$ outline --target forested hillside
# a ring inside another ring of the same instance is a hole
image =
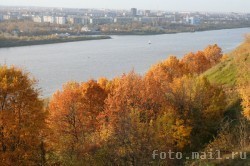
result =
[[[234,165],[238,164],[245,165],[249,162],[250,143],[250,107],[249,103],[250,91],[249,59],[250,53],[250,37],[246,36],[245,42],[228,55],[224,55],[217,44],[207,46],[204,50],[184,55],[182,59],[172,56],[161,62],[152,66],[143,76],[132,71],[110,80],[102,78],[85,82],[67,82],[60,91],[55,92],[48,102],[43,102],[39,97],[40,92],[36,87],[36,81],[30,78],[28,73],[15,67],[0,66],[0,162],[4,165],[104,165],[183,165]],[[206,152],[215,155],[219,149],[222,159],[210,158],[202,156],[193,160],[193,152]],[[246,152],[246,159],[241,159],[238,152],[234,160],[224,159],[234,151]]]

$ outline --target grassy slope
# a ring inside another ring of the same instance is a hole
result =
[[[241,66],[238,63],[244,61],[249,67],[250,65],[250,42],[246,42],[244,43],[243,43],[228,55],[229,56],[228,59],[220,63],[203,74],[213,83],[222,84],[222,85],[231,87],[236,85],[237,81],[237,76],[241,74],[239,73],[238,72],[238,68],[239,70]]]
[[[231,57],[230,58],[223,62],[222,62],[211,69],[205,73],[205,76],[207,76],[210,82],[216,83],[224,85],[232,86],[236,84],[236,80],[237,70],[235,62],[234,64],[234,59],[235,58]]]
[[[243,43],[233,51],[232,52],[228,54],[228,59],[227,59],[220,63],[215,66],[203,74],[209,79],[210,82],[221,85],[223,86],[226,92],[227,96],[227,103],[228,103],[226,112],[225,114],[233,119],[237,118],[237,117],[240,113],[241,107],[240,103],[240,99],[238,95],[237,86],[237,79],[239,76],[240,78],[242,73],[238,72],[241,71],[241,66],[243,63],[248,66],[250,66],[250,41]],[[250,77],[250,73],[248,73],[248,80]]]
[[[247,41],[243,43],[228,55],[228,59],[220,63],[212,68],[203,74],[213,83],[223,85],[228,92],[230,100],[227,113],[231,115],[231,117],[239,113],[239,109],[241,109],[239,97],[237,95],[237,78],[243,73],[240,73],[241,69],[242,61],[246,65],[250,67],[250,41]],[[197,162],[192,163],[191,165],[196,166],[201,166],[205,165],[210,166],[232,166],[236,165],[243,166],[250,166],[250,147],[245,147],[247,148],[243,150],[248,153],[247,154],[247,159],[243,160],[239,158],[231,159],[226,159],[226,158],[231,156],[231,153],[230,153],[226,155],[222,156],[223,160],[213,160],[208,162],[200,160]],[[247,73],[247,79],[249,79],[250,77],[250,73]]]

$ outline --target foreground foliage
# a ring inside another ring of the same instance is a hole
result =
[[[0,67],[0,156],[1,164],[6,165],[34,165],[45,162],[45,158],[43,142],[44,133],[46,125],[45,122],[46,114],[43,108],[43,102],[38,98],[39,92],[35,88],[35,82],[29,78],[28,74],[14,67],[8,68],[5,66]]]
[[[181,165],[188,164],[199,165],[199,163],[209,163],[209,161],[195,162],[185,162],[184,158],[190,156],[190,152],[213,149],[218,147],[226,152],[247,146],[247,140],[249,132],[248,121],[244,118],[249,118],[249,75],[248,67],[242,67],[242,75],[237,77],[239,82],[236,86],[228,88],[212,81],[207,70],[212,68],[213,74],[217,64],[226,63],[221,50],[217,45],[210,45],[202,51],[186,54],[181,60],[173,56],[151,67],[145,75],[138,75],[133,71],[111,80],[101,77],[98,81],[92,80],[83,83],[71,82],[66,83],[61,90],[56,92],[45,107],[39,97],[39,91],[34,87],[35,83],[28,74],[17,68],[4,66],[0,67],[0,140],[0,161],[6,165]],[[167,158],[162,160],[159,154],[153,158],[152,154],[154,150],[161,152],[182,152],[183,156],[181,160]],[[240,95],[242,103],[233,105],[230,97],[239,99]],[[244,66],[246,62],[241,60],[239,51],[239,58],[235,58]],[[239,139],[233,133],[240,133]],[[238,114],[232,115],[232,110]],[[234,92],[238,94],[233,96]],[[232,146],[229,146],[231,140]],[[232,128],[233,132],[228,129]]]

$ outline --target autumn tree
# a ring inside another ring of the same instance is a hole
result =
[[[189,53],[184,56],[181,61],[184,64],[185,68],[190,72],[188,73],[195,74],[200,74],[204,72],[205,71],[211,67],[209,66],[211,66],[209,61],[205,56],[204,52],[200,51],[196,52],[198,53]]]
[[[144,87],[145,89],[144,83],[141,76],[135,74],[133,71],[128,74],[124,74],[121,78],[118,79],[116,83],[116,87],[112,90],[109,96],[106,101],[106,105],[107,105],[105,109],[106,116],[110,116],[109,121],[113,123],[114,122],[115,123],[117,119],[118,118],[122,118],[125,114],[133,109],[139,109],[144,107],[143,99]],[[120,117],[119,114],[120,114],[122,115]],[[118,115],[118,116],[114,116],[114,115]]]
[[[220,121],[223,117],[223,115],[225,108],[225,96],[223,90],[219,87],[210,84],[206,78],[200,78],[185,76],[181,78],[176,78],[170,85],[166,93],[166,99],[169,104],[165,109],[168,111],[172,110],[174,116],[176,120],[175,124],[177,133],[173,133],[176,139],[176,143],[181,149],[190,143],[192,148],[199,148],[205,143],[211,139],[216,132]],[[190,142],[187,140],[189,138]],[[187,134],[190,133],[190,135]]]
[[[241,96],[242,100],[243,114],[249,121],[250,119],[250,92],[249,81],[248,79],[248,84],[246,85],[242,85],[239,89]]]
[[[173,56],[170,56],[169,58],[151,67],[149,71],[146,73],[146,77],[152,77],[157,80],[161,83],[162,82],[172,82],[173,79],[178,77],[182,77],[181,76],[186,73],[185,72],[182,65],[177,57]]]
[[[204,50],[204,54],[207,59],[211,65],[212,66],[213,66],[218,63],[220,62],[220,60],[223,56],[222,49],[220,47],[219,48],[217,44],[213,44],[215,45],[210,45],[205,48]]]
[[[118,78],[115,78],[111,80],[106,79],[108,78],[102,77],[98,79],[97,82],[101,88],[105,90],[107,94],[111,93],[112,90],[116,87],[118,82]]]
[[[99,78],[97,82],[102,89],[106,89],[109,90],[109,86],[110,82],[107,78],[103,77]]]
[[[235,64],[237,71],[237,88],[240,95],[242,101],[241,103],[243,112],[242,112],[245,117],[249,120],[250,120],[250,76],[250,66],[249,68],[250,62],[250,34],[246,34],[245,37],[245,41],[235,50],[231,53],[234,55],[233,60]]]
[[[81,84],[74,82],[70,82],[63,86],[63,90],[55,93],[52,98],[49,105],[49,109],[50,115],[49,122],[50,126],[54,133],[51,138],[52,145],[55,149],[64,159],[65,164],[70,164],[67,162],[75,162],[73,161],[80,162],[84,159],[84,157],[96,147],[95,136],[95,132],[98,127],[97,117],[104,109],[104,101],[107,96],[105,90],[100,87],[96,81],[92,80]]]
[[[142,77],[136,74],[132,70],[132,72],[122,76],[117,80],[115,88],[111,92],[109,96],[106,101],[106,106],[103,115],[99,118],[104,120],[100,122],[104,123],[103,130],[110,135],[106,138],[105,147],[109,147],[106,151],[107,155],[106,162],[108,162],[116,165],[123,164],[144,164],[149,162],[150,158],[148,160],[147,158],[152,152],[152,141],[153,137],[148,136],[153,134],[153,126],[150,126],[150,122],[153,113],[152,108],[153,108],[147,100],[147,96],[145,94],[145,86]]]
[[[151,67],[147,73],[145,75],[144,79],[145,85],[146,95],[148,98],[153,104],[155,108],[155,109],[159,109],[163,104],[164,106],[164,92],[168,86],[168,84],[172,82],[174,78],[182,77],[183,75],[187,73],[183,65],[178,58],[174,56],[170,56],[168,59],[155,65]]]
[[[159,158],[154,161],[147,158],[155,148],[164,151],[172,150],[179,151],[185,151],[186,148],[199,149],[215,135],[220,121],[222,119],[224,111],[224,93],[219,87],[212,85],[204,78],[197,78],[193,76],[185,76],[177,78],[173,78],[172,82],[168,82],[168,86],[164,89],[162,99],[164,103],[159,107],[155,108],[147,92],[147,88],[145,85],[145,79],[131,71],[130,73],[121,77],[118,81],[117,85],[110,94],[106,101],[105,111],[102,115],[104,126],[99,138],[106,140],[102,149],[99,154],[105,157],[107,164],[147,164],[151,162],[162,163]],[[178,164],[177,160],[165,160],[164,164]]]
[[[2,165],[40,165],[45,163],[45,159],[42,152],[43,148],[42,141],[42,134],[45,128],[45,122],[46,114],[43,108],[43,102],[39,98],[39,90],[35,88],[35,80],[29,78],[29,74],[25,72],[20,69],[13,67],[1,66],[0,69],[0,161]]]

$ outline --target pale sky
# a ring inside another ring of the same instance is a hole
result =
[[[120,9],[129,9],[133,7],[140,9],[160,10],[175,11],[202,11],[225,12],[239,12],[250,13],[250,0],[0,0],[0,5],[11,6],[31,6],[54,7],[58,7],[81,8],[97,8]]]

